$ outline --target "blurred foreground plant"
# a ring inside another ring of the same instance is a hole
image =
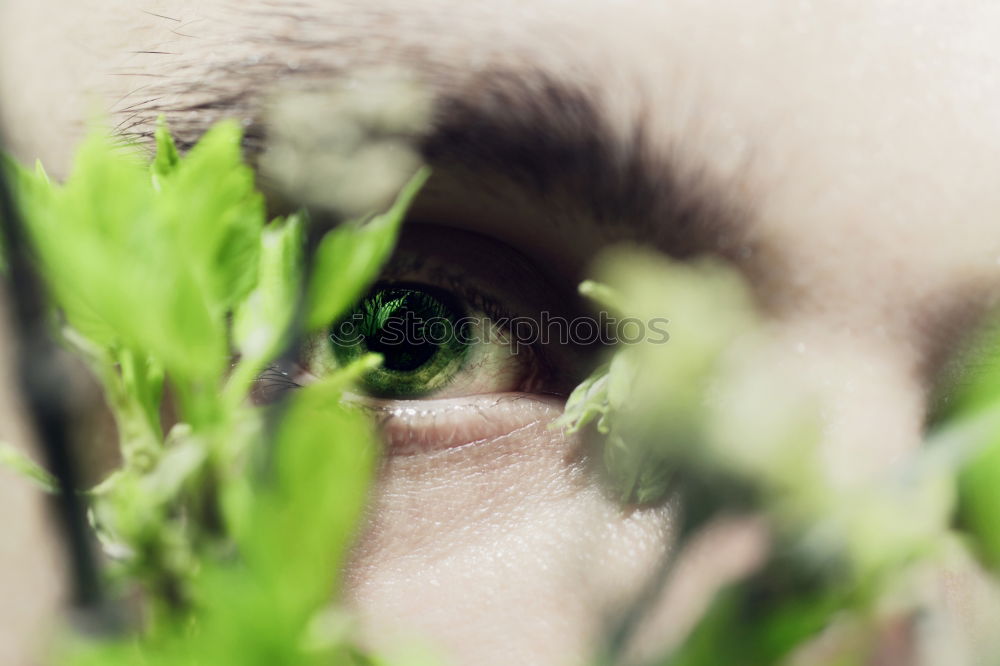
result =
[[[926,592],[926,575],[952,560],[966,537],[954,528],[957,486],[961,500],[958,516],[974,549],[993,567],[1000,559],[1000,439],[1000,371],[975,383],[974,410],[958,410],[932,434],[926,446],[878,478],[847,483],[834,477],[824,464],[819,397],[783,361],[783,350],[757,314],[742,280],[732,268],[713,261],[673,262],[650,252],[629,249],[608,251],[595,269],[601,282],[584,282],[580,291],[623,317],[671,319],[669,344],[642,343],[621,348],[570,396],[560,426],[598,436],[609,486],[627,503],[677,502],[673,550],[645,593],[610,634],[602,663],[627,661],[628,645],[663,590],[673,582],[674,563],[708,526],[731,518],[762,519],[771,540],[767,555],[752,572],[721,588],[687,637],[651,663],[688,666],[798,664],[866,664],[875,659],[885,627],[908,618],[931,617],[940,610]],[[811,640],[849,624],[851,637],[840,641],[836,650],[812,651]],[[955,640],[932,622],[923,622],[925,635],[913,634],[914,644]],[[1000,348],[994,338],[986,348]]]
[[[251,169],[242,162],[239,126],[225,122],[212,129],[182,159],[165,127],[157,129],[157,155],[151,167],[136,149],[125,149],[96,134],[78,152],[72,175],[63,186],[50,182],[40,167],[31,172],[5,162],[41,272],[57,308],[53,318],[64,342],[79,353],[102,384],[118,427],[122,466],[89,492],[93,526],[113,564],[109,572],[122,597],[138,585],[142,621],[125,636],[105,641],[73,639],[63,645],[57,660],[69,664],[266,664],[369,663],[353,646],[335,605],[339,571],[365,500],[376,452],[370,426],[362,415],[339,403],[340,394],[355,375],[380,361],[369,356],[291,395],[279,405],[261,411],[247,400],[258,374],[302,336],[326,326],[356,300],[389,255],[406,209],[427,174],[414,176],[389,212],[322,232],[303,213],[265,224],[265,208]],[[51,486],[53,481],[10,449],[3,449],[3,460]],[[175,397],[177,417],[172,425],[164,421],[164,391]],[[305,257],[306,247],[316,247],[315,257]]]
[[[326,327],[359,297],[390,252],[404,211],[425,177],[419,173],[387,214],[340,226],[324,234],[304,214],[265,223],[263,202],[241,157],[238,127],[222,123],[182,159],[162,126],[153,164],[98,137],[85,143],[68,183],[55,186],[43,174],[8,165],[39,263],[59,311],[52,321],[101,381],[118,426],[123,465],[89,493],[93,525],[114,565],[110,571],[122,596],[138,585],[143,620],[133,633],[106,641],[75,639],[63,646],[58,659],[67,664],[292,664],[371,663],[352,646],[349,623],[336,605],[337,575],[363,504],[375,454],[369,425],[338,400],[345,385],[379,359],[367,357],[263,411],[246,400],[260,371],[294,345],[299,335]],[[928,611],[912,575],[943,560],[962,538],[993,568],[1000,562],[1000,375],[994,369],[971,387],[926,446],[877,481],[845,489],[823,470],[818,403],[793,374],[782,371],[740,276],[718,263],[677,263],[634,249],[608,253],[582,291],[608,309],[642,320],[670,317],[671,343],[624,346],[574,392],[559,425],[574,431],[595,430],[608,482],[625,505],[679,500],[678,553],[712,522],[728,516],[759,516],[770,532],[770,552],[755,571],[721,590],[686,638],[652,663],[698,665],[783,663],[801,657],[819,634],[849,625],[851,637],[830,655],[800,663],[861,664],[871,659],[887,617]],[[674,572],[674,555],[608,639],[605,662],[621,661],[636,626]],[[8,450],[0,450],[0,459],[57,492],[45,471]],[[164,389],[177,401],[177,423],[164,422]]]

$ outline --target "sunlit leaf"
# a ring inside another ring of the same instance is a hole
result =
[[[0,442],[0,466],[6,467],[23,478],[30,481],[45,492],[58,492],[58,481],[46,470],[23,453],[9,444]]]
[[[328,325],[351,306],[362,292],[374,279],[394,247],[399,228],[411,203],[429,176],[428,169],[422,169],[403,188],[390,210],[365,223],[350,223],[326,233],[316,251],[314,271],[307,294],[306,327],[307,331],[316,331]]]

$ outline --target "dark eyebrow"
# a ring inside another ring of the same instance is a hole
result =
[[[612,123],[607,116],[605,94],[596,81],[589,85],[571,82],[540,69],[492,69],[478,72],[458,85],[430,84],[435,93],[429,130],[419,141],[424,158],[437,171],[461,172],[485,190],[505,181],[539,205],[574,213],[552,218],[552,224],[567,216],[600,228],[609,241],[619,239],[649,242],[678,258],[709,252],[737,258],[737,249],[746,245],[742,232],[752,212],[750,202],[735,200],[735,188],[710,176],[690,159],[681,161],[682,151],[651,141],[653,116],[641,111],[626,125]],[[155,99],[140,107],[142,119],[122,125],[122,133],[148,140],[152,133],[149,118],[165,112],[181,148],[191,147],[212,120],[231,115],[247,119],[244,143],[251,160],[267,144],[267,128],[260,119],[257,92],[246,83],[255,76],[245,72],[239,88],[228,86],[214,95],[190,92],[196,103],[160,107]],[[336,82],[339,76],[332,72],[318,79]],[[136,115],[138,109],[132,108],[126,119]],[[314,77],[309,88],[318,87]]]
[[[469,87],[440,97],[436,103],[431,130],[422,145],[425,158],[432,165],[479,174],[479,178],[505,178],[530,197],[547,204],[575,210],[612,236],[655,242],[676,257],[721,250],[726,238],[732,239],[750,213],[749,202],[737,204],[725,184],[718,183],[691,164],[678,162],[678,151],[667,150],[650,140],[649,117],[640,113],[627,128],[616,127],[605,115],[601,89],[563,82],[541,71],[489,71],[479,74]]]
[[[641,139],[624,142],[615,136],[601,114],[596,92],[570,86],[538,72],[530,73],[492,72],[480,77],[472,87],[438,99],[431,131],[423,146],[425,156],[430,163],[446,163],[501,175],[541,197],[570,194],[581,201],[600,218],[627,217],[637,209],[646,209],[654,190],[652,182],[653,173]]]

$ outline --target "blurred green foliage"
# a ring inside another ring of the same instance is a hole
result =
[[[676,503],[674,558],[683,557],[686,546],[717,520],[735,517],[764,517],[770,536],[770,555],[750,575],[721,588],[688,637],[656,662],[672,666],[761,665],[784,663],[830,627],[848,617],[864,636],[838,664],[863,664],[872,658],[888,615],[915,616],[938,612],[912,582],[944,561],[950,548],[963,538],[993,567],[1000,557],[1000,367],[982,363],[971,365],[992,375],[967,380],[968,393],[956,401],[973,407],[955,411],[930,437],[927,444],[876,478],[845,482],[831,475],[824,461],[820,396],[779,361],[783,353],[754,309],[749,293],[733,268],[710,260],[676,262],[634,247],[607,251],[594,270],[601,281],[584,283],[580,291],[623,317],[670,317],[670,343],[623,346],[570,396],[560,425],[572,431],[591,432],[600,440],[607,483],[625,504]],[[627,626],[615,636],[604,663],[619,663]],[[671,559],[654,585],[671,584]],[[993,338],[982,349],[999,349]]]
[[[101,382],[118,426],[122,466],[90,492],[94,528],[112,562],[110,576],[123,597],[138,586],[142,611],[130,634],[110,640],[70,637],[57,655],[64,664],[364,664],[377,662],[354,647],[350,620],[337,603],[338,577],[365,501],[376,452],[369,423],[339,399],[353,378],[379,361],[369,356],[293,393],[278,408],[256,409],[247,402],[257,376],[301,335],[325,328],[357,300],[391,252],[403,215],[427,174],[414,176],[388,212],[343,224],[323,234],[307,257],[308,213],[268,221],[252,170],[242,162],[239,127],[223,122],[181,158],[164,126],[157,130],[157,154],[151,166],[136,152],[94,135],[84,144],[66,184],[52,184],[40,167],[30,171],[6,161],[38,261],[58,312],[53,318],[64,342],[78,352]],[[598,441],[607,483],[623,504],[679,503],[676,554],[716,519],[731,516],[763,516],[771,537],[770,554],[760,567],[719,591],[687,638],[653,663],[690,666],[781,664],[846,616],[863,635],[835,664],[867,663],[887,612],[919,614],[928,610],[909,582],[911,573],[939,564],[946,550],[961,539],[994,571],[1000,558],[1000,366],[980,362],[923,448],[875,481],[845,489],[823,469],[820,406],[809,389],[773,364],[773,350],[741,277],[730,268],[713,262],[674,262],[634,247],[607,253],[581,291],[606,309],[645,321],[670,318],[670,343],[621,347],[569,397],[560,427],[590,434]],[[51,490],[52,480],[37,466],[5,447],[0,460]],[[165,390],[177,401],[177,422],[163,422]],[[601,657],[617,664],[626,639]],[[670,584],[672,559],[667,561],[656,585]],[[990,338],[979,349],[998,349]]]
[[[156,159],[149,165],[137,149],[119,147],[98,134],[86,139],[66,184],[53,184],[39,167],[32,172],[5,161],[40,269],[57,309],[55,320],[62,339],[83,357],[103,386],[119,429],[122,465],[91,491],[92,523],[111,562],[110,576],[123,596],[138,588],[143,609],[129,636],[107,641],[70,639],[57,659],[65,664],[256,664],[371,663],[354,646],[336,604],[339,572],[363,507],[376,454],[371,426],[359,412],[340,404],[340,395],[354,377],[380,360],[369,356],[289,395],[278,407],[255,409],[247,398],[259,373],[303,333],[323,327],[358,299],[390,254],[406,208],[427,175],[420,171],[388,212],[337,227],[319,238],[311,276],[304,275],[306,213],[268,222],[252,170],[242,161],[240,128],[223,122],[212,129],[182,158],[165,127],[158,127]],[[6,448],[3,460],[40,482],[50,482],[41,469]],[[176,398],[176,423],[163,422],[165,390]]]

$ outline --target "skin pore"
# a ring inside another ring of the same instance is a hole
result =
[[[251,155],[264,146],[259,103],[281,83],[317,87],[348,82],[354,73],[375,66],[408,67],[432,91],[433,127],[421,146],[436,172],[411,219],[478,234],[520,253],[561,286],[574,285],[600,248],[620,239],[650,244],[668,255],[718,254],[735,263],[747,278],[774,331],[776,362],[804,377],[824,399],[824,442],[830,473],[848,489],[919,445],[928,411],[957,346],[994,303],[1000,282],[1000,151],[999,6],[984,1],[700,2],[689,0],[450,2],[444,0],[228,1],[4,0],[0,4],[0,121],[7,147],[25,162],[40,158],[54,176],[65,175],[70,154],[91,116],[109,116],[119,133],[146,138],[161,112],[186,146],[214,121],[231,115],[245,121]],[[541,407],[510,428],[467,445],[386,458],[368,528],[348,573],[350,593],[370,642],[383,646],[420,636],[459,664],[577,663],[608,616],[639,590],[669,542],[669,507],[624,510],[606,497],[578,457],[578,444],[546,428]],[[691,580],[717,580],[756,550],[751,525],[723,530],[692,566]],[[963,581],[974,574],[950,572],[941,608],[961,607],[976,616]],[[673,602],[660,628],[683,624],[685,602]],[[503,283],[504,275],[478,275],[478,281]]]

